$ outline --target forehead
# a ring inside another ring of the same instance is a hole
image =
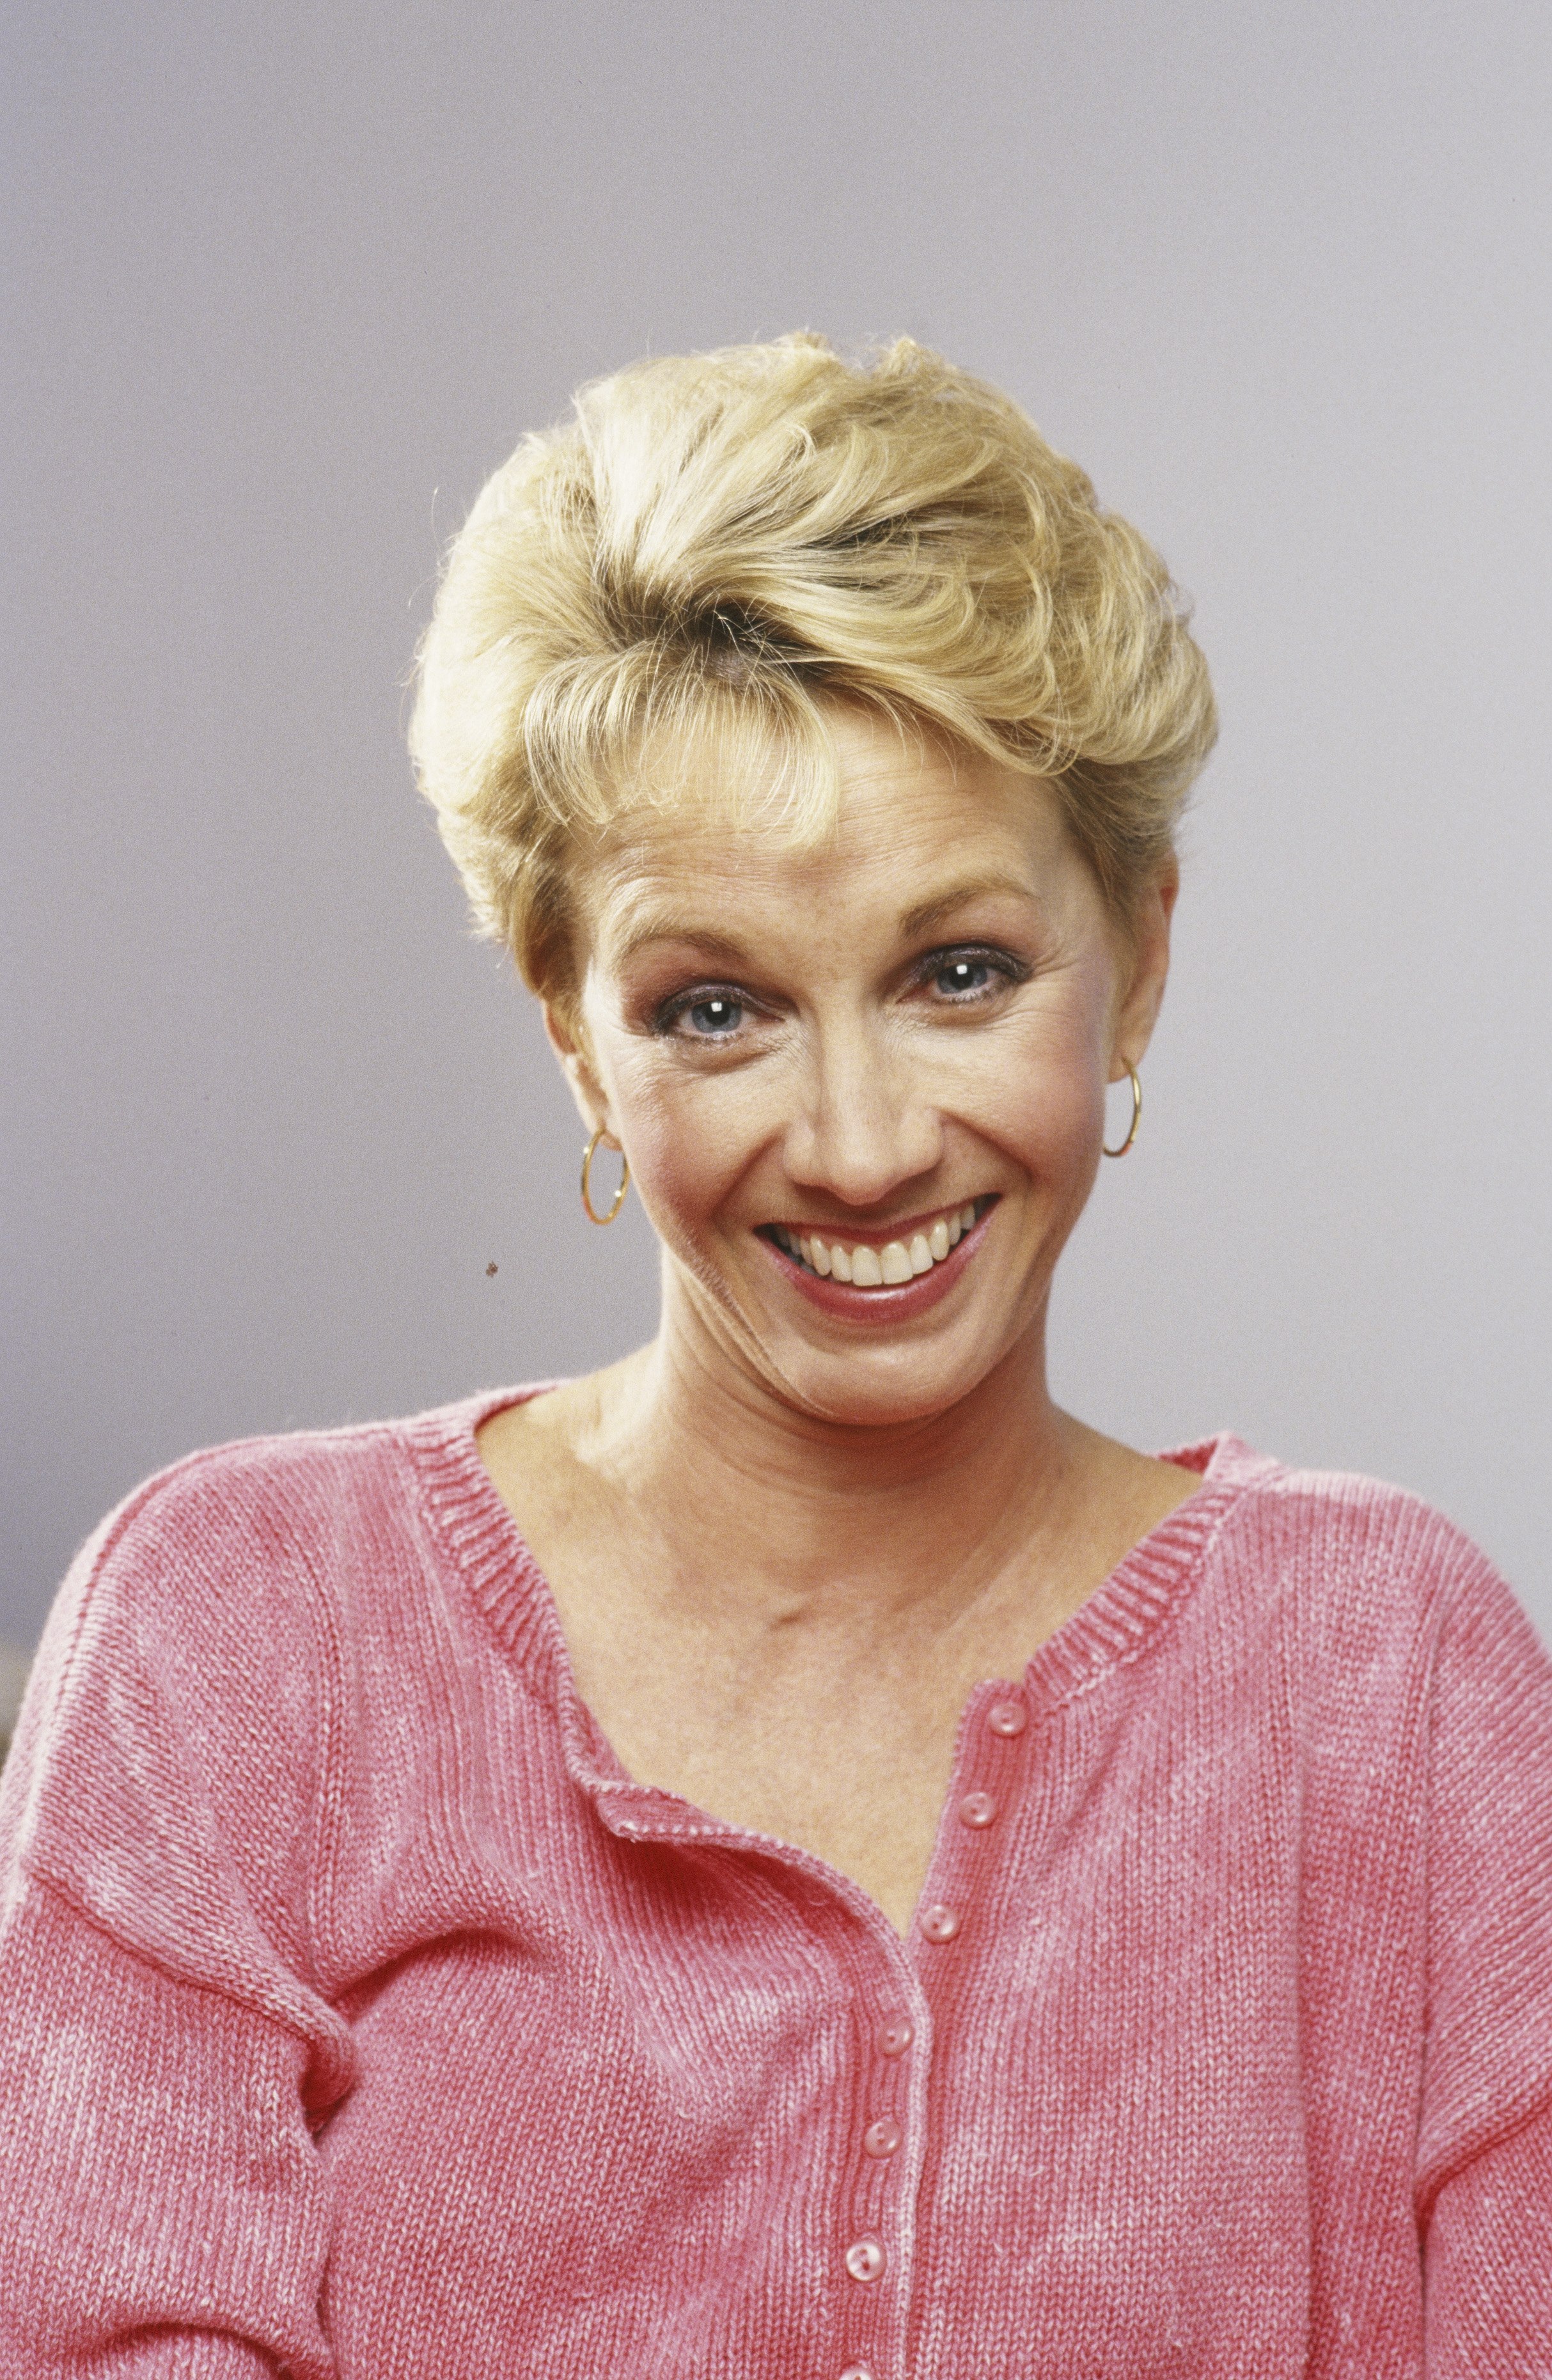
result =
[[[625,815],[581,872],[578,917],[595,961],[618,965],[656,941],[776,931],[808,939],[826,927],[870,933],[889,926],[908,931],[962,894],[1062,905],[1093,883],[1065,829],[1060,800],[1049,784],[988,758],[859,715],[846,715],[836,727],[841,791],[834,820],[818,840],[798,838],[753,795],[745,819],[724,799],[703,807],[694,799]]]

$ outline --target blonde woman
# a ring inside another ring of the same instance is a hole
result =
[[[1214,733],[1207,677],[1157,557],[1002,396],[907,342],[859,366],[807,337],[624,370],[495,474],[454,547],[422,658],[415,756],[474,903],[539,998],[582,1117],[588,1211],[638,1196],[662,1242],[662,1320],[653,1342],[602,1373],[369,1427],[252,1442],[195,1456],[135,1493],[84,1549],[50,1622],[0,1799],[4,2368],[8,2376],[491,2380],[1363,2380],[1552,2372],[1552,1668],[1507,1588],[1443,1518],[1386,1486],[1291,1470],[1229,1435],[1154,1455],[1121,1446],[1053,1405],[1044,1354],[1052,1273],[1099,1170],[1108,1085],[1125,1085],[1132,1148],[1170,951],[1175,819]]]

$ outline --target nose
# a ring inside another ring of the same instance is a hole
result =
[[[931,1172],[941,1160],[943,1122],[909,1052],[854,1017],[829,1021],[814,1032],[796,1109],[787,1131],[783,1154],[787,1175],[797,1185],[827,1193],[847,1206],[865,1208],[882,1204],[905,1184]]]

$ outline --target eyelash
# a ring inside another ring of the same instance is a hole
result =
[[[675,995],[656,1011],[652,1018],[652,1030],[659,1036],[673,1037],[679,1021],[697,1006],[721,999],[746,1011],[755,1004],[736,986],[727,983],[708,983]],[[700,1036],[694,1038],[708,1043],[718,1037]]]
[[[1030,967],[1009,953],[990,945],[959,943],[927,953],[918,964],[914,979],[917,987],[929,983],[953,965],[985,965],[1000,980],[963,993],[944,995],[945,1006],[970,1008],[994,996],[1001,985],[1017,985],[1027,979]],[[661,1037],[672,1038],[680,1020],[697,1006],[721,999],[746,1011],[758,1006],[740,987],[725,982],[702,984],[674,995],[653,1014],[652,1030]],[[708,1046],[721,1037],[706,1035],[690,1037]]]
[[[1028,978],[1029,967],[1008,952],[985,944],[956,944],[928,954],[917,972],[917,982],[929,982],[955,964],[987,966],[1007,985],[1019,985]],[[991,996],[1000,987],[993,983],[971,992],[947,996],[951,1005],[969,1007]]]

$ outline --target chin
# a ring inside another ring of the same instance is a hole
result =
[[[1010,1351],[1005,1343],[986,1352],[951,1355],[948,1350],[921,1343],[902,1342],[851,1354],[823,1354],[812,1348],[770,1349],[762,1368],[781,1399],[804,1415],[838,1427],[856,1429],[903,1427],[934,1419],[973,1394]]]

